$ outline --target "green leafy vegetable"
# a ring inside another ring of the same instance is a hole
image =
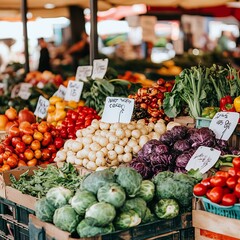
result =
[[[156,214],[158,218],[163,219],[171,219],[177,216],[178,216],[179,212],[179,206],[177,202],[173,199],[162,199],[158,201],[155,206],[155,214]]]
[[[44,198],[39,199],[35,204],[35,214],[37,218],[38,218],[42,221],[47,222],[52,222],[53,220],[54,210],[55,212],[56,208],[46,200],[45,196]]]

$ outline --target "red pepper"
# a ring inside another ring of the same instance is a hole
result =
[[[235,112],[235,107],[234,109],[233,101],[231,97],[231,96],[228,95],[220,99],[220,111]]]

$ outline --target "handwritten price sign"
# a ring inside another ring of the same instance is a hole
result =
[[[90,77],[92,73],[92,68],[94,67],[90,66],[79,66],[77,69],[76,75],[76,79],[77,81],[81,80],[83,81],[87,81],[87,77]]]
[[[235,112],[219,112],[217,113],[216,113],[210,124],[209,128],[216,134],[216,138],[218,139],[227,140],[230,138],[238,123],[239,117],[239,113]]]
[[[73,101],[78,102],[80,98],[82,92],[83,86],[83,82],[74,81],[70,80],[68,84],[66,93],[65,98],[66,101]]]
[[[131,120],[132,115],[134,106],[134,101],[133,99],[125,98],[111,97],[107,97],[106,100],[102,117],[101,121],[109,123],[114,123],[118,122],[123,123],[129,123]]]
[[[108,60],[107,58],[105,59],[98,59],[93,61],[93,68],[92,79],[97,79],[95,78],[103,79],[103,78],[105,75],[107,70],[108,64]]]
[[[65,86],[61,85],[60,85],[58,89],[54,94],[54,96],[57,96],[63,99],[64,99],[66,94],[67,88]]]
[[[29,99],[29,98],[31,94],[30,89],[32,86],[32,84],[28,83],[22,83],[21,82],[20,87],[18,94],[19,97],[25,100]]]
[[[215,164],[219,158],[219,157],[221,153],[220,151],[213,148],[205,147],[206,146],[202,146],[200,147],[199,147],[190,159],[186,167],[187,172],[188,171],[192,169],[196,170],[199,169],[199,170],[202,174],[206,172],[215,165]]]
[[[49,101],[45,98],[42,96],[40,96],[38,100],[37,106],[35,110],[34,115],[38,116],[40,118],[44,119],[47,115],[47,110],[49,106]]]

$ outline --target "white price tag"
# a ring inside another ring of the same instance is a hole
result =
[[[216,113],[210,124],[209,128],[216,134],[216,137],[217,139],[228,140],[231,136],[237,125],[239,120],[239,113],[235,112],[219,112],[217,113]]]
[[[90,77],[92,73],[92,68],[94,67],[90,66],[80,66],[77,68],[76,77],[76,81],[82,80],[83,81],[87,81],[87,77]]]
[[[18,96],[20,89],[21,85],[19,84],[18,84],[14,86],[11,92],[11,98],[14,98]]]
[[[114,123],[118,122],[123,123],[129,123],[131,120],[132,115],[134,106],[134,101],[133,99],[125,98],[111,97],[107,97],[106,100],[102,117],[101,121],[109,123]]]
[[[95,78],[103,79],[103,78],[105,75],[107,70],[108,64],[108,60],[107,58],[105,59],[98,59],[93,61],[93,68],[92,79],[97,79]]]
[[[144,41],[149,42],[155,42],[156,38],[155,29],[155,25],[157,22],[157,18],[154,16],[141,16],[140,19],[140,24],[142,28],[142,37]]]
[[[83,86],[83,82],[81,82],[70,80],[68,84],[66,93],[65,98],[66,101],[73,101],[78,102],[80,98],[82,92]]]
[[[29,99],[29,98],[31,94],[30,89],[33,85],[29,83],[21,83],[20,85],[20,89],[18,93],[18,96],[23,99],[25,100]]]
[[[200,147],[199,147],[190,159],[186,167],[187,172],[188,171],[192,169],[196,170],[199,169],[199,171],[203,174],[213,167],[218,160],[221,153],[220,151],[213,148],[202,146]]]
[[[49,101],[45,98],[42,96],[40,96],[38,100],[36,109],[35,110],[34,115],[35,115],[43,119],[47,116],[47,110],[49,106]]]
[[[67,88],[65,86],[61,85],[60,85],[58,89],[54,94],[54,96],[57,96],[63,99],[64,99],[66,94]]]

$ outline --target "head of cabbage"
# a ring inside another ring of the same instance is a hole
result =
[[[88,208],[95,203],[97,203],[97,200],[94,194],[88,191],[84,190],[85,191],[77,191],[73,197],[71,198],[69,202],[73,208],[80,216],[84,216],[87,208]]]
[[[76,228],[80,221],[80,217],[73,208],[69,205],[65,205],[65,206],[59,208],[55,210],[53,218],[53,223],[59,228],[64,231],[67,231],[71,233],[77,230],[76,229]]]
[[[47,198],[40,198],[35,204],[35,213],[36,217],[40,219],[41,221],[48,222],[52,222],[53,220],[53,218],[54,212],[56,208],[45,199]]]
[[[73,195],[73,192],[70,190],[64,187],[60,186],[56,187],[54,187],[48,190],[47,195],[46,193],[46,198],[48,202],[54,206],[55,208],[59,208],[67,204],[68,204],[69,200]]]
[[[150,180],[143,180],[141,184],[140,189],[137,193],[137,197],[143,198],[146,202],[150,202],[154,197],[155,193],[155,184]]]

